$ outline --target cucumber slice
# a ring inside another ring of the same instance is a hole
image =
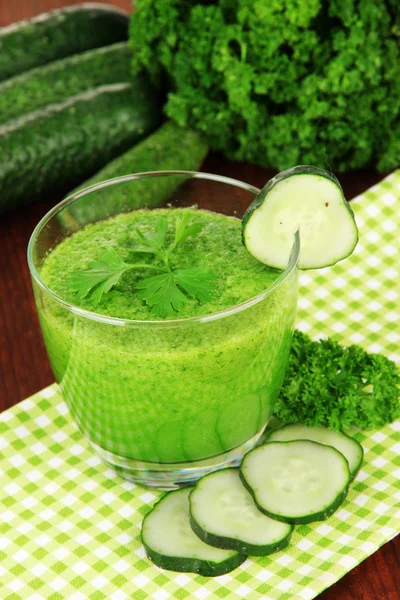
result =
[[[246,556],[235,551],[219,549],[209,546],[199,539],[191,529],[189,521],[189,494],[193,488],[187,487],[167,494],[154,506],[152,510],[144,519],[142,527],[142,540],[148,557],[158,566],[164,569],[182,572],[194,572],[204,576],[218,576],[231,571],[244,562]]]
[[[332,447],[309,441],[300,440],[287,442],[269,442],[251,451],[245,456],[240,469],[242,481],[252,494],[258,508],[272,518],[288,523],[308,523],[314,521],[324,520],[338,508],[346,496],[350,480],[350,473],[347,461],[343,455]]]
[[[216,431],[217,413],[213,407],[210,406],[202,411],[198,410],[194,416],[189,416],[182,428],[183,451],[185,456],[188,461],[192,461],[198,459],[199,457],[204,458],[219,454],[224,451]]]
[[[342,431],[334,431],[321,426],[310,427],[300,424],[289,424],[278,429],[271,433],[267,438],[267,442],[278,441],[309,440],[333,447],[344,455],[348,462],[351,479],[354,479],[363,461],[363,447],[355,440]]]
[[[182,462],[184,454],[182,440],[182,433],[184,425],[182,421],[170,421],[167,423],[163,423],[159,428],[157,432],[156,443],[156,450],[159,461],[167,463]]]
[[[248,251],[259,261],[272,267],[284,269],[288,264],[295,233],[299,229],[301,244],[298,265],[300,269],[313,269],[330,266],[347,257],[352,253],[358,241],[358,231],[352,210],[344,197],[342,188],[335,175],[311,166],[297,166],[280,173],[268,182],[247,210],[242,221],[243,241]]]
[[[229,450],[245,442],[257,434],[266,422],[266,418],[260,426],[261,419],[260,415],[261,411],[260,393],[248,391],[240,394],[229,392],[229,396],[230,404],[220,410],[216,426],[217,434],[222,442],[223,451]]]
[[[283,549],[288,543],[293,529],[292,525],[274,520],[265,515],[258,510],[251,495],[242,484],[238,468],[228,468],[208,475],[199,480],[195,488],[190,495],[190,523],[194,532],[203,542],[219,548],[233,549],[241,553],[262,556]]]

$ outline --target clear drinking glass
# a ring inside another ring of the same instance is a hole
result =
[[[125,477],[146,486],[169,489],[192,482],[212,470],[239,464],[244,454],[256,445],[270,417],[286,369],[297,300],[297,261],[300,243],[297,233],[287,268],[269,288],[243,303],[206,316],[162,321],[143,321],[114,318],[82,309],[62,299],[43,283],[40,274],[44,259],[61,241],[86,225],[141,206],[163,201],[172,206],[197,206],[224,213],[227,197],[230,205],[248,206],[259,192],[257,188],[233,179],[205,173],[175,171],[143,173],[118,178],[92,186],[66,199],[51,210],[34,229],[28,248],[28,259],[39,318],[50,362],[63,396],[78,426],[96,453]]]

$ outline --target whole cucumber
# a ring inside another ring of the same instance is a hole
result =
[[[161,108],[153,89],[144,78],[140,85],[120,84],[99,87],[58,104],[51,105],[46,108],[10,122],[0,128],[0,211],[27,203],[41,196],[75,184],[94,172],[148,134],[160,124]]]
[[[198,170],[208,151],[208,146],[200,134],[190,129],[181,127],[171,121],[167,121],[156,131],[107,165],[93,177],[86,181],[71,193],[76,193],[82,189],[97,183],[120,176],[141,172],[171,170]],[[187,179],[182,174],[168,177],[131,181],[115,186],[109,186],[87,195],[87,201],[73,203],[60,214],[60,220],[71,225],[73,221],[78,226],[82,226],[89,222],[106,218],[118,210],[125,211],[145,207],[149,208],[165,203],[171,196],[177,187]]]
[[[120,42],[109,46],[92,50],[56,61],[33,69],[0,83],[0,124],[34,111],[47,105],[65,100],[82,92],[101,85],[130,81],[132,77],[130,73],[130,64],[131,54],[126,42]]]
[[[0,29],[0,81],[6,79],[33,68],[80,52],[126,40],[128,36],[128,15],[123,11],[107,4],[97,3],[83,3],[47,13],[43,13],[31,19],[18,22]]]

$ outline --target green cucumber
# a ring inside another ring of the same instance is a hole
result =
[[[196,486],[190,494],[190,523],[193,530],[200,539],[210,545],[225,549],[232,549],[244,554],[263,556],[282,549],[287,546],[294,526],[270,518],[258,510],[251,495],[241,482],[238,468],[228,468],[205,476],[198,481]]]
[[[6,81],[0,84],[0,124],[37,110],[47,105],[63,101],[82,92],[101,85],[131,81],[130,68],[131,55],[126,41],[108,46],[88,51],[78,55],[71,56],[31,70]]]
[[[358,231],[352,210],[345,199],[340,183],[333,174],[311,166],[302,165],[289,169],[278,174],[266,184],[257,197],[245,212],[242,222],[243,242],[249,252],[259,261],[272,267],[284,269],[288,264],[296,230],[300,232],[300,252],[298,265],[300,269],[314,269],[330,266],[347,257],[353,252],[358,240]]]
[[[64,189],[88,176],[157,127],[161,117],[161,110],[152,88],[145,81],[140,85],[118,84],[100,87],[72,98],[63,103],[55,104],[8,123],[0,128],[0,187],[2,191],[0,202],[0,212],[29,202],[51,192]]]
[[[261,425],[261,394],[257,391],[249,392],[244,396],[229,392],[231,396],[229,406],[220,409],[218,413],[217,426],[217,432],[222,444],[222,451],[230,450],[253,437],[260,431],[266,420]],[[232,418],[233,414],[240,415],[240,428],[242,435],[242,439],[238,439],[238,426],[239,420]]]
[[[110,163],[92,178],[86,181],[70,194],[74,194],[91,185],[120,176],[150,171],[173,170],[184,170],[193,171],[199,168],[208,151],[208,147],[201,135],[190,129],[180,127],[171,121],[167,121],[158,130]],[[94,195],[88,194],[86,203],[82,198],[78,203],[69,205],[59,216],[60,220],[71,224],[72,220],[79,226],[105,218],[116,211],[127,210],[144,207],[154,207],[167,201],[178,186],[186,180],[184,175],[133,181],[129,181],[124,185],[110,186],[96,191]],[[97,202],[92,202],[95,196]]]
[[[243,555],[233,550],[217,549],[202,542],[191,529],[189,521],[189,494],[193,488],[184,488],[168,493],[154,506],[152,510],[143,520],[141,536],[148,557],[159,567],[168,570],[183,572],[193,572],[210,577],[221,575],[231,571],[241,564],[247,558]]]
[[[301,424],[290,424],[279,428],[274,431],[268,436],[267,441],[279,441],[308,440],[331,446],[343,454],[347,461],[348,461],[351,479],[354,479],[363,461],[363,448],[356,440],[346,434],[342,431],[336,431],[320,426],[309,427]]]
[[[127,13],[108,4],[96,3],[83,3],[47,13],[42,13],[29,20],[21,21],[0,29],[0,82],[28,70],[74,54],[126,40],[128,36],[128,17]]]
[[[192,461],[199,457],[205,458],[223,453],[226,449],[221,445],[221,441],[216,430],[216,426],[218,418],[218,412],[214,406],[209,406],[197,411],[195,417],[191,416],[188,417],[182,428],[182,435],[183,449],[185,456],[188,461]],[[199,435],[200,430],[203,434]]]
[[[158,427],[156,437],[155,448],[159,462],[170,463],[182,461],[183,448],[182,439],[183,424],[181,420],[173,421],[169,420]]]
[[[239,471],[243,482],[252,495],[258,508],[269,517],[288,523],[298,524],[324,520],[334,513],[346,497],[350,481],[350,473],[347,460],[341,453],[332,447],[311,441],[300,440],[284,442],[269,442],[251,451],[245,456]]]

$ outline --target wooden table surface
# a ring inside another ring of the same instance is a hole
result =
[[[39,219],[62,197],[58,197],[20,210],[9,212],[1,217],[0,228],[0,411],[6,409],[46,386],[54,380],[45,351],[35,310],[26,258],[26,249],[30,234]],[[400,536],[398,536],[319,596],[319,600],[400,600]],[[222,174],[240,179],[257,186],[262,186],[273,173],[265,169],[247,164],[229,162],[220,155],[209,154],[201,170]],[[56,8],[71,4],[78,4],[80,0],[0,0],[0,26]],[[340,177],[347,199],[352,198],[380,180],[382,176],[370,171],[361,171],[344,175]],[[130,11],[130,2],[126,0],[113,0],[113,4]]]

